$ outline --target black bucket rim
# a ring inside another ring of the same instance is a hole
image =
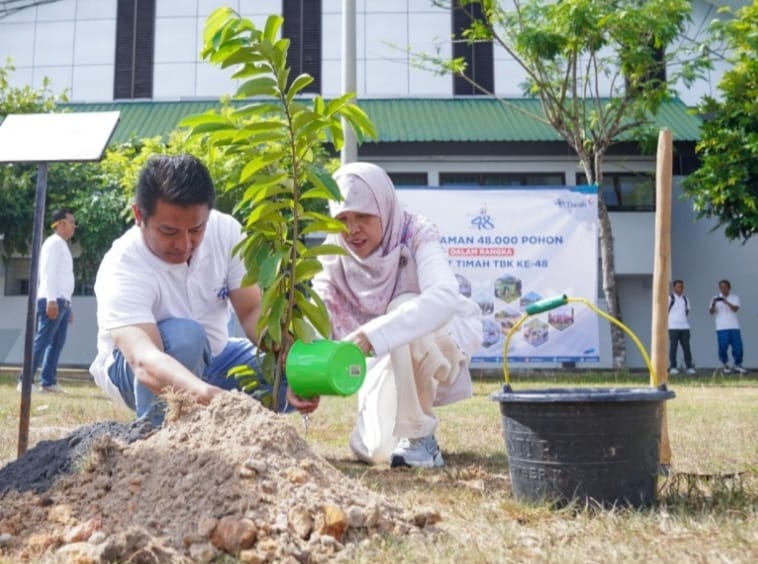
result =
[[[636,402],[659,402],[674,398],[676,394],[671,390],[665,390],[647,387],[639,388],[551,388],[511,391],[505,390],[490,394],[490,400],[502,403],[613,403]]]

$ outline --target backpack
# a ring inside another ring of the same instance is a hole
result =
[[[669,313],[672,307],[675,302],[675,296],[672,292],[670,296],[668,309]],[[686,313],[688,313],[690,308],[689,305],[686,295],[681,296],[683,297],[685,303]]]

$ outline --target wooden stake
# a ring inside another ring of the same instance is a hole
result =
[[[652,302],[651,361],[660,383],[668,383],[668,318],[669,282],[671,275],[671,214],[672,192],[672,156],[673,150],[672,135],[669,129],[662,129],[659,134],[656,173],[656,198],[655,239]],[[663,411],[659,460],[661,465],[670,465],[672,456],[667,427],[666,405],[663,401]]]

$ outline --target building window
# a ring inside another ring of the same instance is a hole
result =
[[[638,84],[639,86],[654,81],[661,85],[667,83],[667,73],[665,55],[665,49],[650,45],[649,49],[652,55],[653,63],[646,71]],[[629,78],[625,77],[626,90],[633,90],[634,86],[630,82]]]
[[[466,78],[459,76],[453,76],[453,95],[484,95],[494,92],[494,58],[492,41],[478,41],[470,45],[463,36],[463,31],[471,26],[472,21],[483,19],[481,4],[475,3],[462,6],[455,2],[452,9],[453,58],[464,58],[466,65],[465,76],[476,84],[472,84]]]
[[[306,73],[313,77],[313,82],[301,91],[317,94],[321,92],[321,49],[322,37],[321,0],[283,0],[283,22],[282,35],[290,40],[290,45],[288,53],[288,62],[291,67],[291,80],[301,74]]]
[[[118,0],[115,59],[114,88],[114,99],[151,98],[153,93],[154,37],[155,35],[155,0]]]
[[[464,172],[462,173],[440,173],[439,178],[440,185],[508,186],[562,186],[566,184],[563,173],[486,173]]]
[[[648,174],[612,174],[604,174],[601,189],[603,200],[609,211],[655,211],[655,181],[653,176]],[[586,184],[587,180],[584,174],[578,174],[577,179],[577,184]]]
[[[395,186],[428,186],[428,175],[424,172],[390,172],[388,174]]]
[[[5,273],[5,282],[4,295],[9,296],[28,295],[29,287],[30,261],[29,257],[11,257],[6,264]]]

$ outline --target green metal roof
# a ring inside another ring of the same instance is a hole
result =
[[[373,121],[378,131],[378,138],[368,143],[495,142],[561,142],[561,138],[552,128],[527,114],[541,114],[539,102],[532,99],[508,99],[504,101],[488,98],[422,99],[416,98],[396,99],[360,99],[359,104]],[[116,143],[127,141],[133,134],[139,137],[151,137],[165,134],[172,130],[183,117],[204,112],[219,105],[218,100],[198,101],[155,101],[148,100],[99,103],[69,103],[61,106],[72,111],[121,111],[121,118],[112,140]],[[689,112],[686,106],[679,100],[672,100],[663,104],[655,120],[657,127],[671,129],[675,141],[698,141],[700,120]]]

